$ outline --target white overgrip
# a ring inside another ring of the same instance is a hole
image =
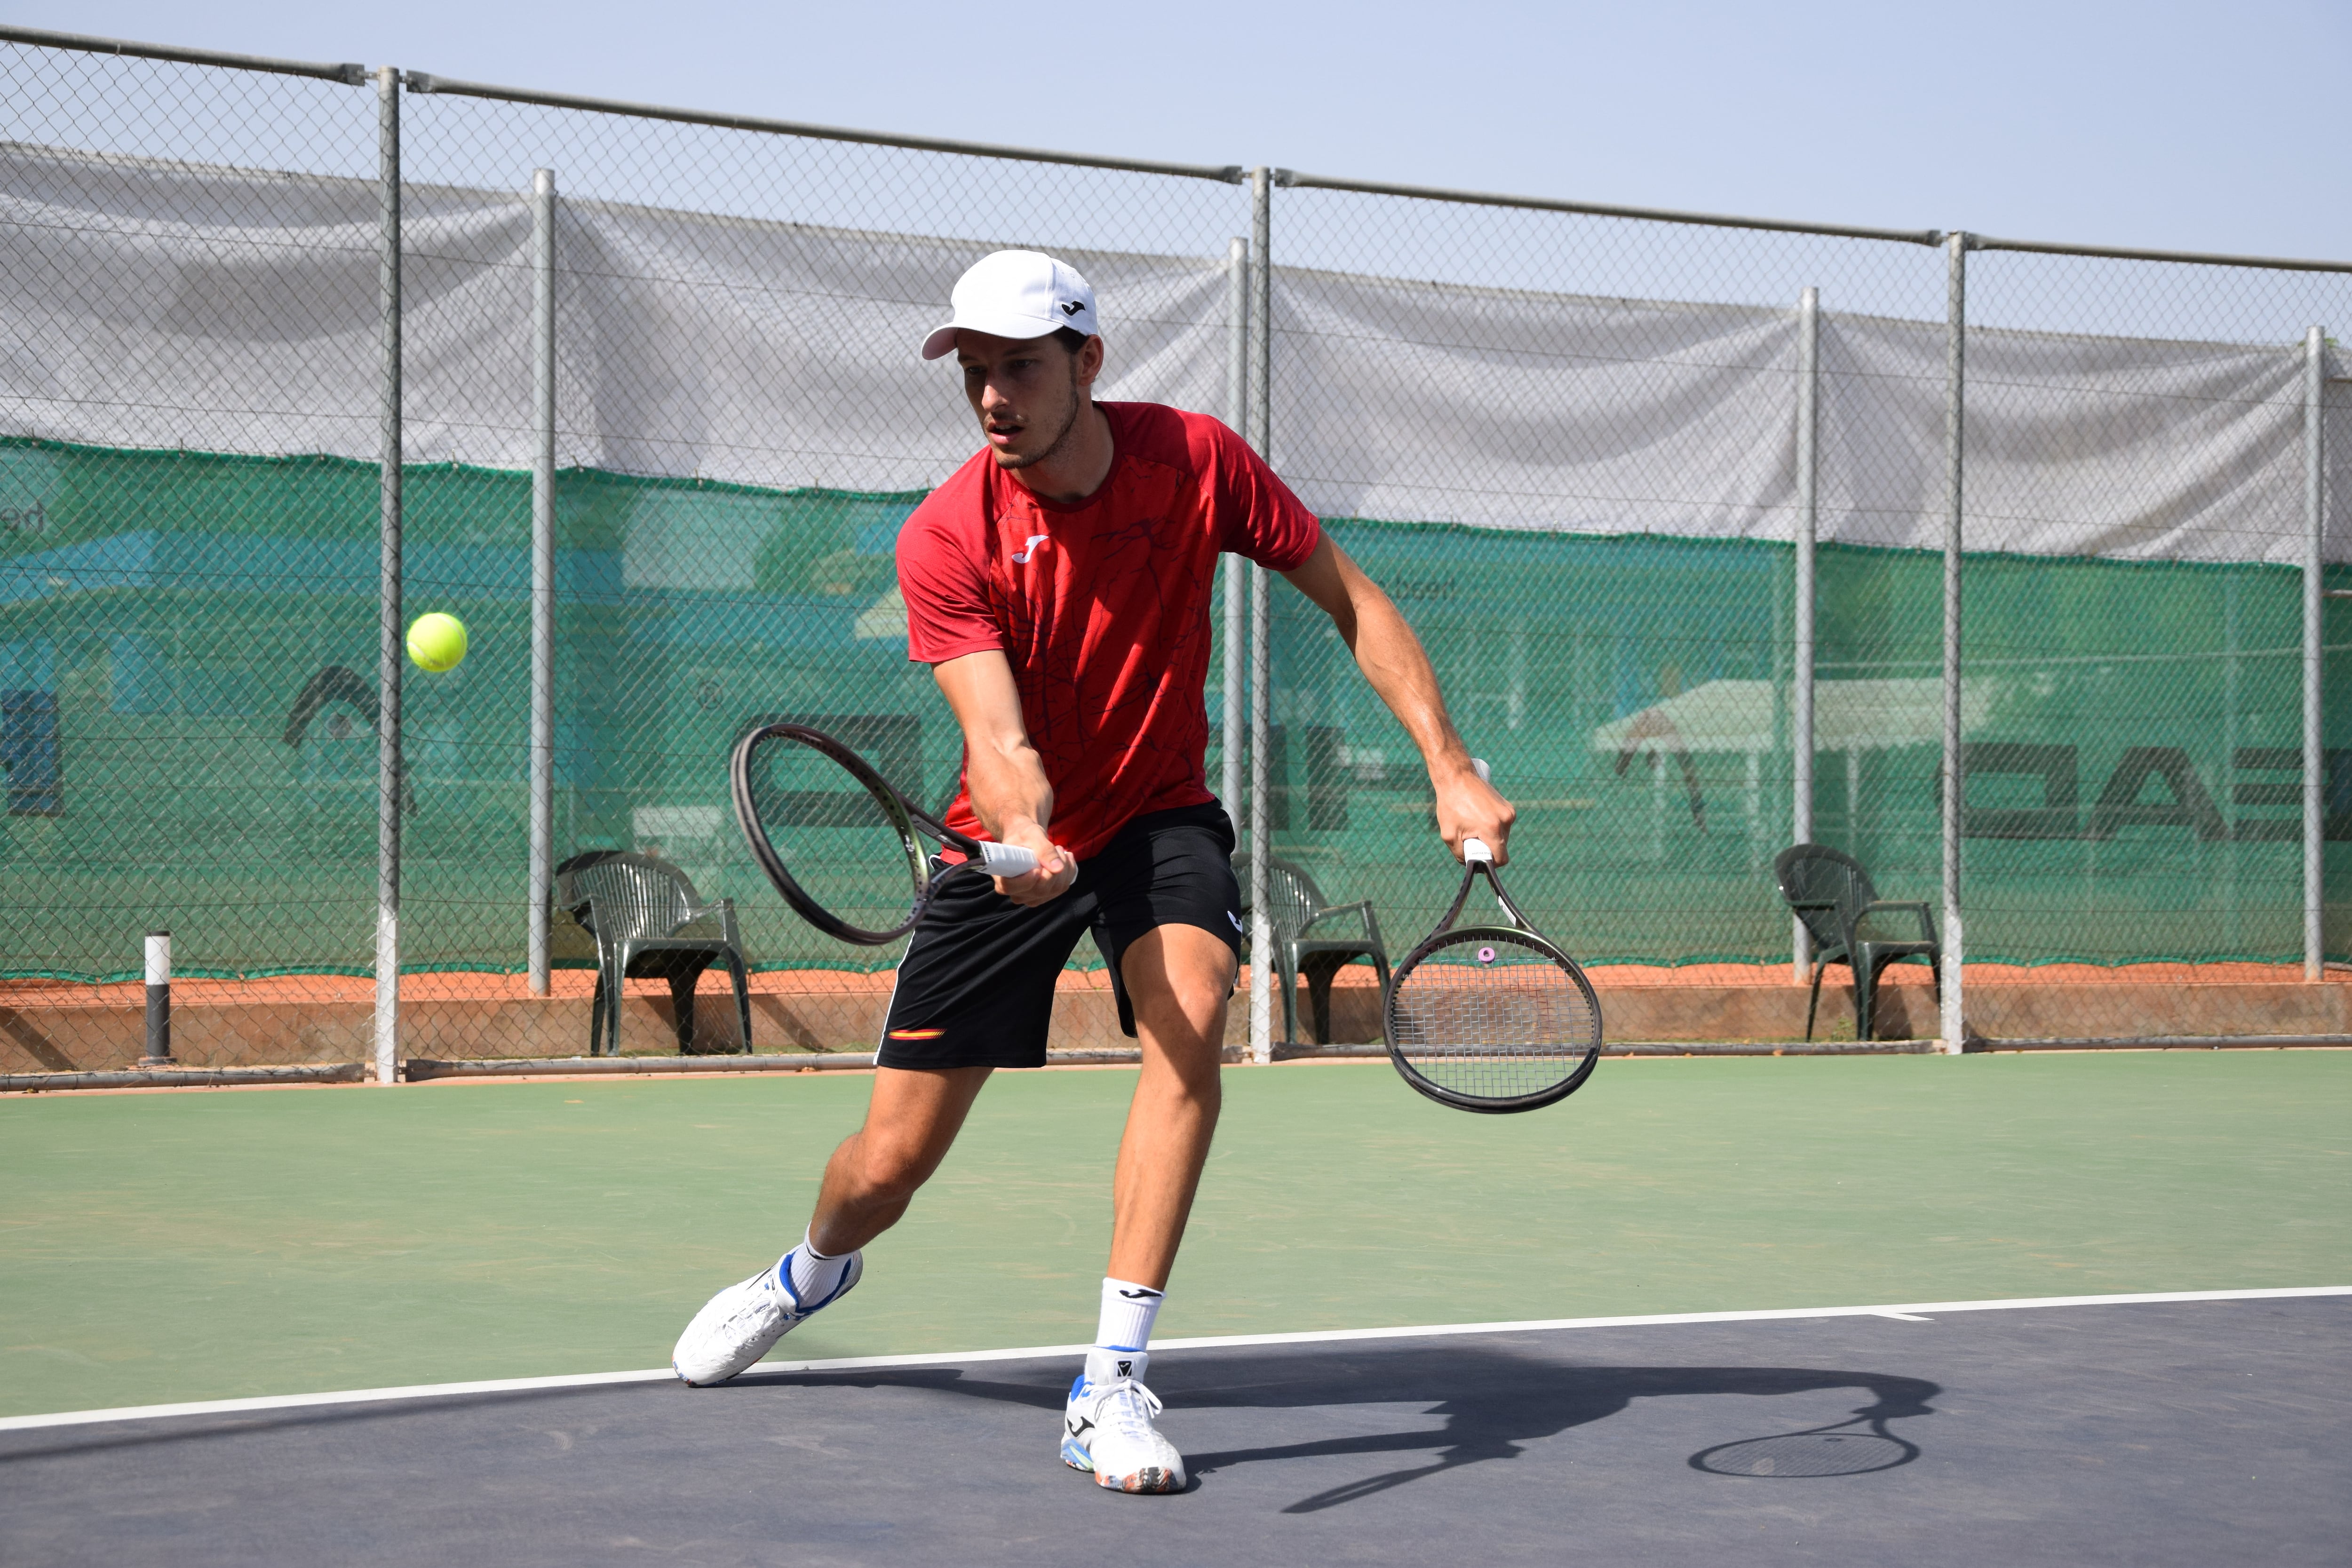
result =
[[[983,840],[979,846],[982,867],[988,874],[997,877],[1013,877],[1026,874],[1036,869],[1038,862],[1035,853],[1026,847]]]

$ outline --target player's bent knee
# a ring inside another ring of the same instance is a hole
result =
[[[1174,1038],[1160,1035],[1146,1035],[1144,1055],[1147,1067],[1160,1082],[1162,1094],[1171,1092],[1213,1112],[1222,1100],[1222,1051],[1220,1044],[1192,1034]]]
[[[1203,968],[1183,973],[1156,974],[1148,985],[1130,985],[1138,1024],[1172,1041],[1182,1037],[1221,1043],[1234,980],[1230,971]]]
[[[1197,996],[1174,995],[1159,999],[1152,1005],[1136,1006],[1135,1011],[1139,1032],[1147,1032],[1171,1042],[1205,1042],[1223,1037],[1225,1011],[1222,996],[1205,993]]]
[[[859,1173],[861,1197],[867,1205],[903,1205],[910,1201],[930,1173],[929,1170],[912,1164],[868,1162]]]
[[[880,1139],[869,1131],[861,1135],[855,1146],[845,1151],[850,1156],[845,1173],[853,1183],[860,1201],[871,1204],[901,1204],[910,1199],[930,1175],[938,1163],[919,1146]]]

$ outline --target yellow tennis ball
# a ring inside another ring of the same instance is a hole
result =
[[[466,658],[468,647],[467,631],[463,623],[453,616],[436,612],[420,616],[411,624],[406,636],[406,648],[415,664],[429,672],[442,672],[454,668]]]

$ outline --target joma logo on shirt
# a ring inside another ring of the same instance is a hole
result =
[[[1013,563],[1028,563],[1037,546],[1049,542],[1049,535],[1034,535],[1027,538],[1022,550],[1012,554],[1011,559]]]

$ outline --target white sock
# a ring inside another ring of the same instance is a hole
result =
[[[848,1267],[848,1255],[828,1256],[817,1252],[804,1232],[803,1241],[780,1260],[780,1270],[789,1266],[789,1286],[793,1296],[803,1302],[823,1300],[837,1288]]]
[[[1104,1383],[1125,1377],[1141,1380],[1149,1363],[1148,1346],[1156,1317],[1164,1299],[1163,1291],[1129,1281],[1107,1277],[1103,1281],[1097,1333],[1087,1357],[1086,1373],[1088,1383]]]

